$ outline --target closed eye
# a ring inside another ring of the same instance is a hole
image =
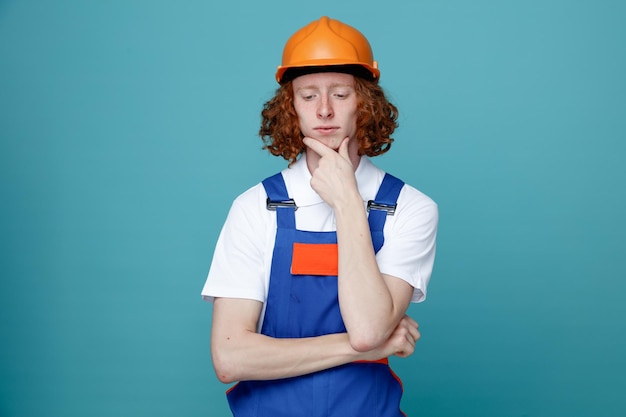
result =
[[[299,96],[300,96],[300,98],[306,101],[310,101],[316,98],[316,94],[301,93]]]
[[[344,99],[348,98],[351,94],[351,91],[350,91],[340,90],[342,91],[337,91],[333,92],[333,96],[339,99]]]

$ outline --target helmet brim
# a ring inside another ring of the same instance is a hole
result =
[[[326,72],[334,72],[345,73],[371,81],[378,81],[380,74],[378,68],[370,66],[366,64],[330,64],[319,65],[319,61],[314,65],[292,66],[279,66],[275,76],[278,83],[283,84],[303,75]]]

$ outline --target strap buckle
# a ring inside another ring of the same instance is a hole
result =
[[[385,211],[387,215],[394,215],[396,210],[397,204],[389,205],[391,204],[378,203],[373,200],[369,200],[367,204],[367,211],[374,210],[378,210]]]
[[[266,206],[267,210],[274,211],[279,207],[284,208],[294,208],[294,212],[298,208],[294,200],[293,199],[285,200],[272,200],[268,197],[266,201]]]

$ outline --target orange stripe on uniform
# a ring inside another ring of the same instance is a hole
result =
[[[387,359],[386,357],[381,359],[371,361],[363,360],[352,362],[355,363],[374,363],[388,365],[389,363],[388,357]]]
[[[337,244],[315,244],[299,243],[295,242],[293,246],[293,255],[291,269],[291,273],[295,275],[317,275],[324,276],[328,275],[333,276],[338,276],[338,249]]]

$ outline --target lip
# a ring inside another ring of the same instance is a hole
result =
[[[336,126],[317,126],[319,127],[315,127],[314,130],[320,133],[325,134],[330,134],[336,132],[340,128]]]

